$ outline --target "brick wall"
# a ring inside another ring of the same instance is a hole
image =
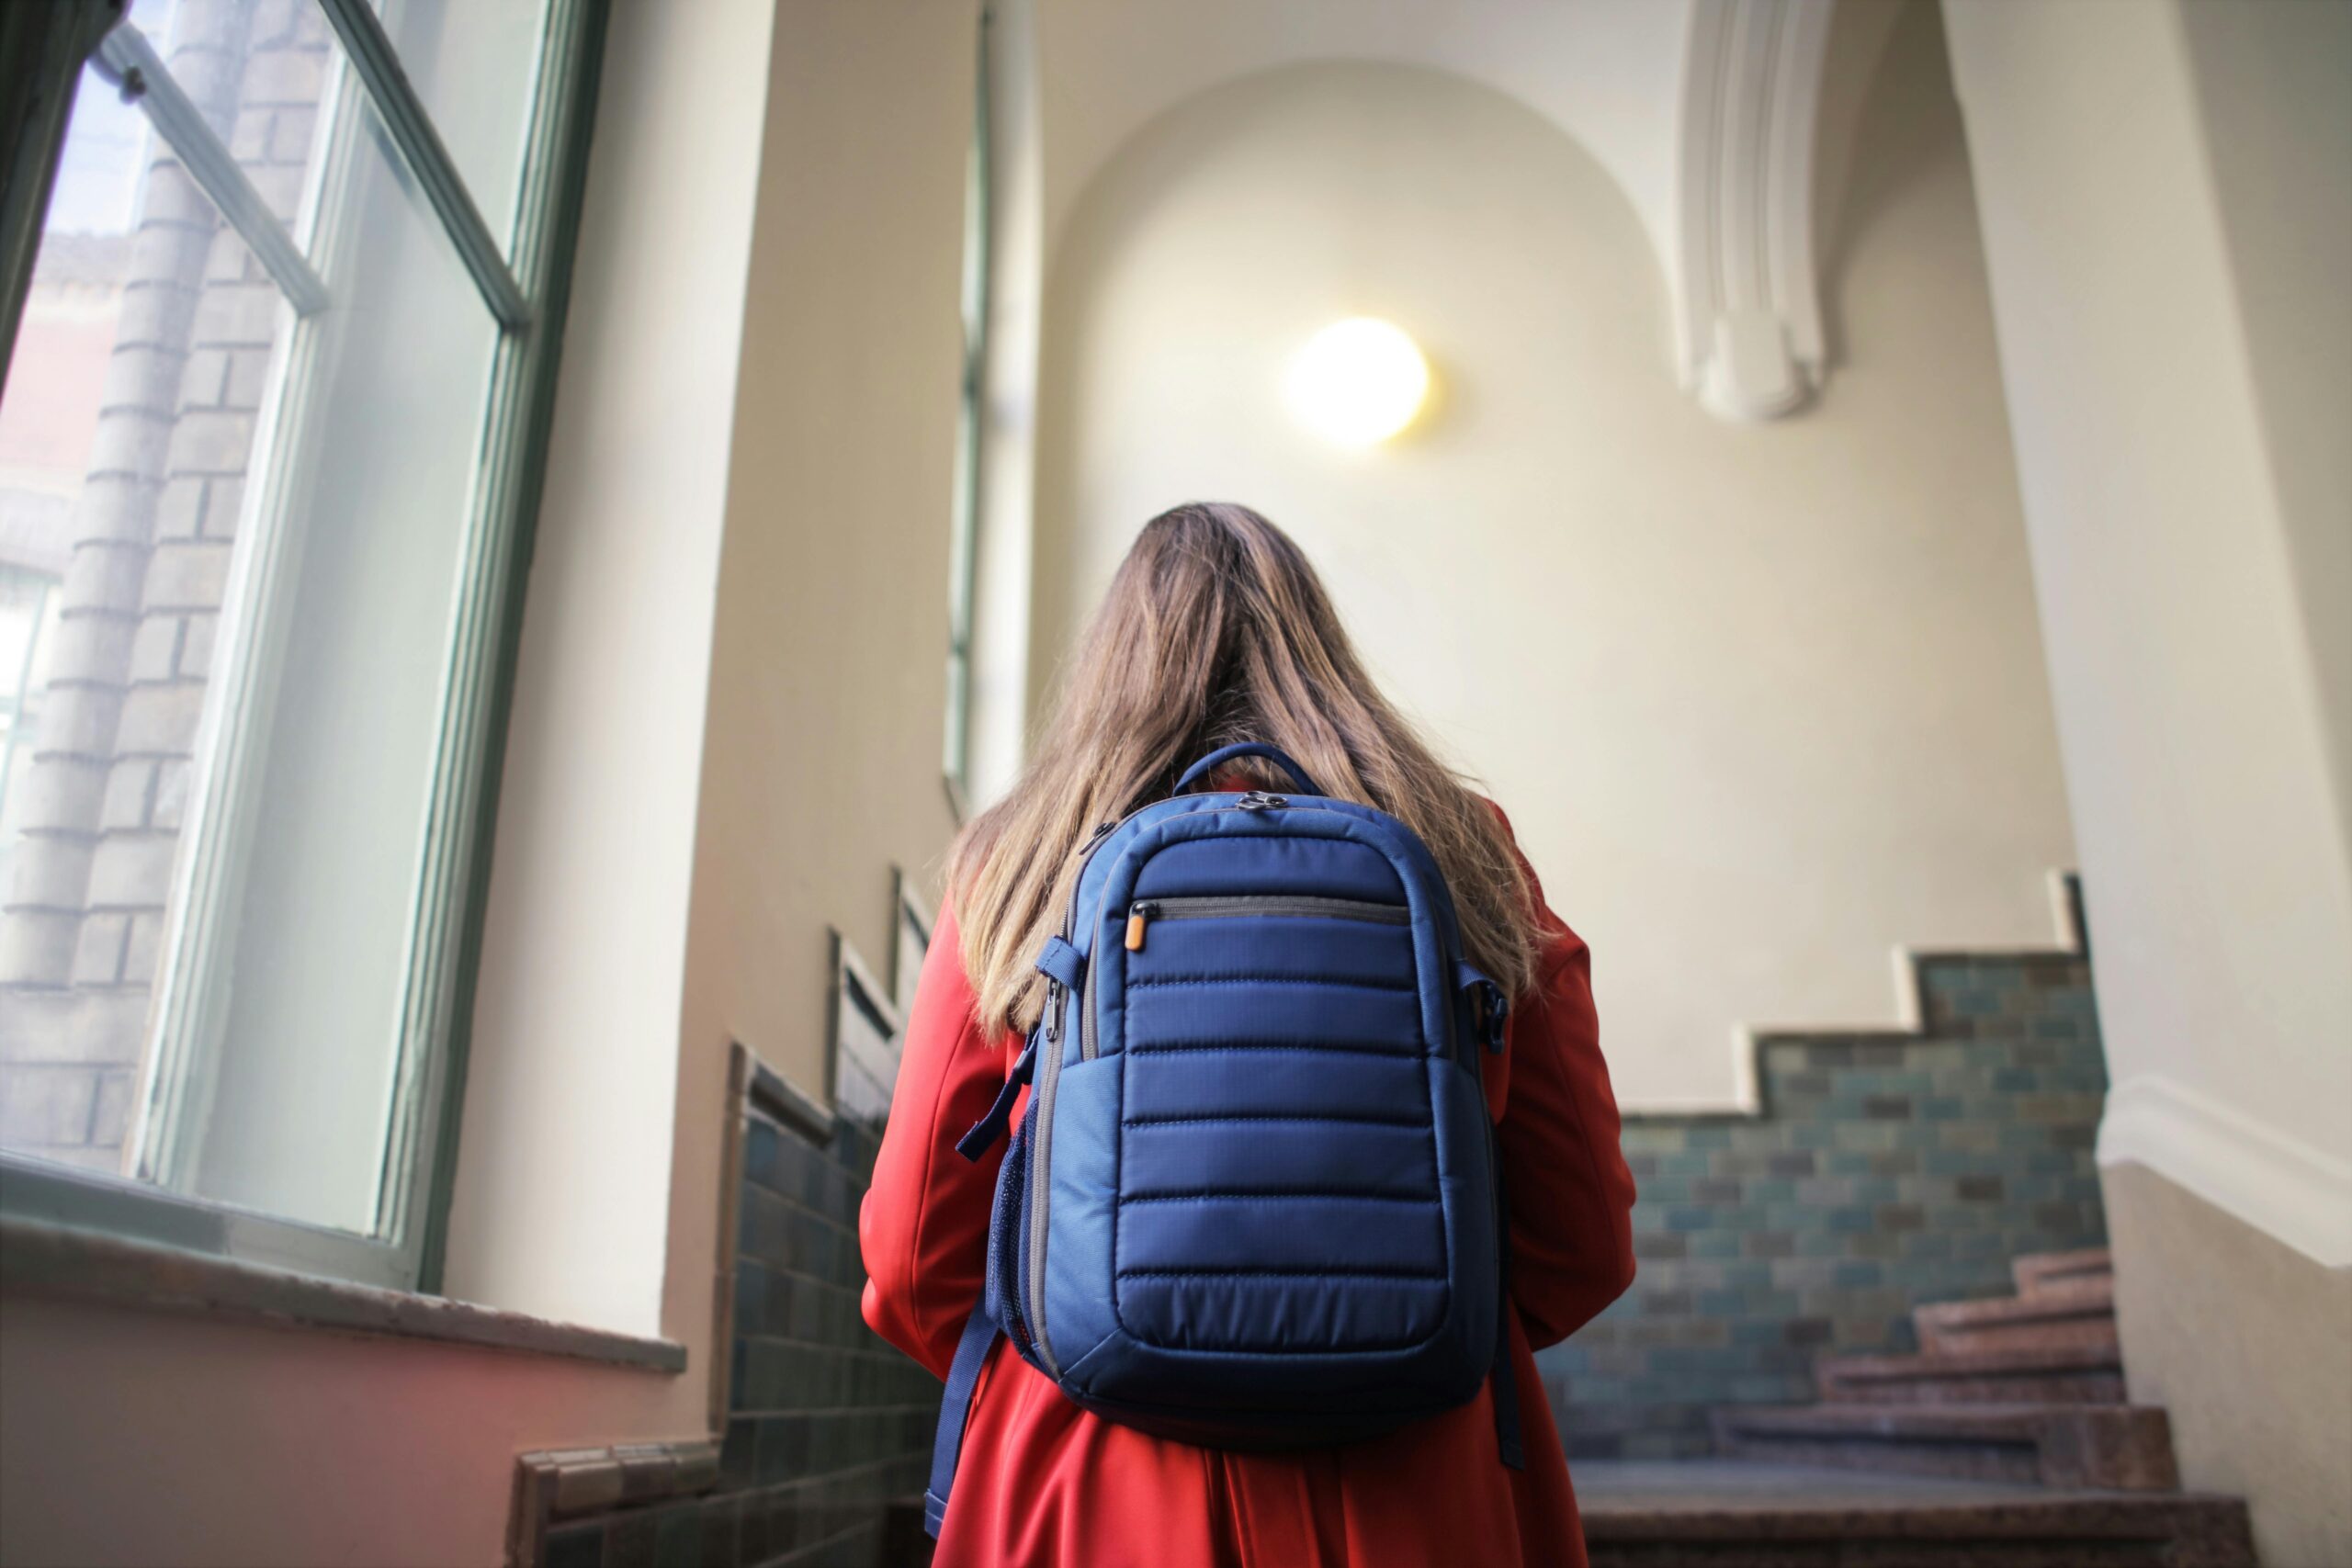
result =
[[[1641,1194],[1634,1219],[1640,1275],[1629,1295],[1542,1361],[1569,1456],[1656,1458],[1708,1452],[1707,1410],[1717,1404],[1803,1402],[1812,1397],[1808,1371],[1816,1354],[1915,1349],[1907,1313],[1918,1303],[2006,1292],[2013,1255],[2101,1244],[2105,1225],[2092,1147],[2107,1080],[2086,956],[2056,953],[1917,958],[1921,1029],[1917,1033],[1786,1035],[1758,1041],[1761,1116],[1629,1116],[1623,1141]]]
[[[87,473],[66,523],[66,574],[40,737],[23,784],[23,835],[0,898],[0,1145],[88,1168],[119,1165],[144,1038],[195,750],[255,422],[273,350],[277,293],[267,274],[161,141],[144,177]],[[283,222],[294,218],[332,48],[322,15],[297,0],[181,0],[166,64]]]

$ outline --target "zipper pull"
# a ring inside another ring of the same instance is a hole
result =
[[[1154,907],[1146,901],[1131,906],[1126,927],[1125,941],[1125,949],[1130,952],[1141,951],[1144,947],[1147,920],[1154,911]]]

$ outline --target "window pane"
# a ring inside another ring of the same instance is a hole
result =
[[[413,184],[391,160],[371,108],[357,108],[348,156],[322,182],[314,259],[334,299],[291,385],[282,495],[257,515],[253,585],[232,654],[254,680],[220,724],[230,755],[212,761],[227,795],[203,824],[205,848],[219,856],[218,893],[191,896],[176,941],[204,1002],[166,1021],[159,1092],[172,1110],[171,1139],[149,1156],[149,1171],[197,1195],[357,1232],[374,1227],[401,1066],[401,1026],[460,571],[497,333],[478,292]]]
[[[375,0],[401,63],[490,230],[512,254],[514,217],[532,105],[531,91],[544,32],[546,0]]]
[[[133,193],[117,232],[62,229],[108,209],[96,198],[53,206],[30,309],[62,346],[16,355],[0,434],[38,431],[74,388],[98,383],[79,425],[44,438],[51,528],[17,569],[58,580],[29,766],[11,766],[6,788],[17,835],[0,909],[0,1146],[141,1178],[187,1194],[367,1235],[377,1228],[397,1110],[417,1060],[402,1052],[411,959],[452,651],[497,333],[472,283],[404,168],[311,0],[178,0],[167,36],[141,13],[141,26],[326,284],[329,305],[299,321],[264,270],[151,134],[130,139]],[[71,138],[104,125],[112,90],[86,78]],[[7,703],[12,621],[0,606],[0,705]],[[66,264],[95,250],[115,258],[96,283]],[[493,96],[527,100],[528,61]],[[89,154],[93,181],[126,164]]]
[[[19,716],[0,812],[0,1146],[101,1171],[122,1168],[210,662],[258,412],[288,327],[266,274],[135,107],[94,72],[84,73],[0,412],[0,567],[16,581],[0,621],[0,701]],[[269,34],[249,0],[142,1],[130,13],[215,135],[244,144],[241,166],[283,218],[292,218],[309,161],[328,40],[283,6]],[[33,611],[32,581],[49,584],[48,605]]]

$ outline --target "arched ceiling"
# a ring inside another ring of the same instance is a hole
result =
[[[1057,237],[1074,197],[1128,137],[1164,110],[1223,82],[1283,65],[1348,59],[1424,65],[1453,72],[1519,98],[1587,147],[1626,191],[1663,255],[1672,210],[1672,143],[1683,48],[1693,0],[1039,0],[1039,50],[1046,135],[1046,217],[1049,240]]]
[[[1674,299],[1675,374],[1709,409],[1729,419],[1772,418],[1801,408],[1825,372],[1814,267],[1815,155],[1833,0],[1032,0],[1034,6],[1043,240],[1050,258],[1079,194],[1137,130],[1175,105],[1237,77],[1309,61],[1356,60],[1421,65],[1459,74],[1516,97],[1585,147],[1625,192],[1648,234]]]

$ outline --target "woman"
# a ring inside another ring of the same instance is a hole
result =
[[[1215,1451],[1156,1438],[1085,1413],[1001,1342],[975,1396],[937,1560],[943,1565],[1217,1565],[1583,1563],[1585,1553],[1565,1461],[1532,1355],[1591,1318],[1631,1283],[1631,1179],[1619,1150],[1617,1113],[1600,1052],[1585,945],[1548,909],[1499,810],[1459,784],[1370,682],[1313,569],[1285,534],[1239,505],[1185,505],[1152,520],[1129,552],[1071,667],[1058,710],[1021,784],[967,827],[950,854],[948,903],[919,983],[890,1119],[861,1217],[867,1323],[943,1378],[984,1281],[984,1245],[1002,1144],[977,1165],[954,1154],[954,1141],[989,1109],[1044,1000],[1034,957],[1058,926],[1090,829],[1170,793],[1177,770],[1200,754],[1240,739],[1267,741],[1295,758],[1329,795],[1375,806],[1415,829],[1447,874],[1469,959],[1515,996],[1501,1064],[1484,1076],[1510,1206],[1511,1361],[1524,1425],[1525,1469],[1499,1462],[1490,1395],[1390,1435],[1345,1447],[1279,1453]],[[1219,778],[1221,788],[1280,787],[1251,758]]]

